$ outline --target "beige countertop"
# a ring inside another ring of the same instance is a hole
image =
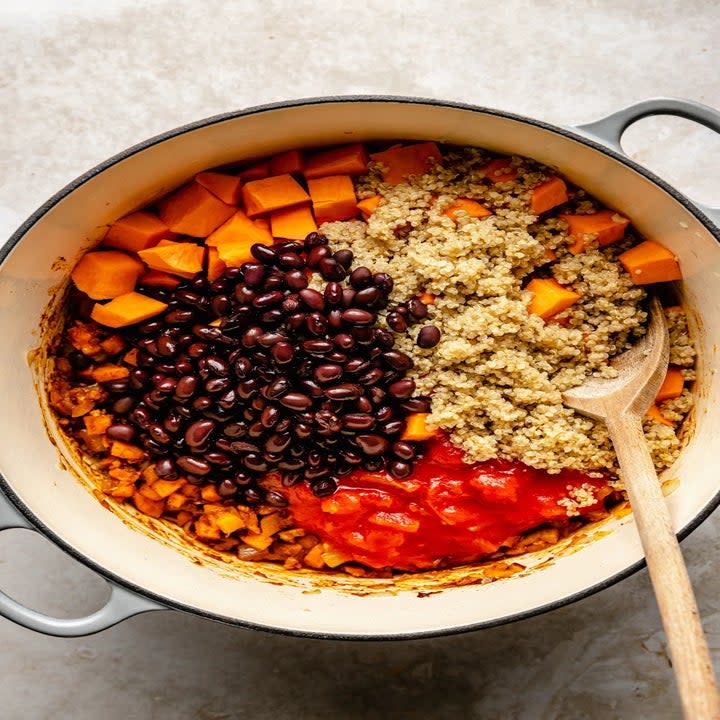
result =
[[[569,4],[546,0],[368,0],[364,2],[288,0],[103,0],[4,0],[0,4],[0,65],[0,230],[4,238],[52,193],[103,159],[154,134],[212,114],[281,99],[333,94],[372,93],[425,96],[495,107],[560,124],[584,123],[639,99],[661,95],[686,97],[720,108],[718,30],[720,14],[713,0],[660,1],[582,0]],[[510,720],[590,720],[679,718],[679,705],[647,575],[644,571],[599,594],[549,614],[510,625],[456,637],[382,644],[308,640],[235,629],[176,612],[148,614],[87,639],[61,640],[38,635],[0,619],[1,716],[7,720],[111,720],[403,718]],[[0,538],[0,588],[41,609],[72,617],[98,606],[106,592],[104,584],[42,539],[24,531],[6,531]],[[720,205],[720,137],[684,120],[663,118],[639,122],[625,135],[625,150],[693,198]],[[717,571],[720,519],[717,512],[682,544],[716,661],[720,665],[720,575]]]

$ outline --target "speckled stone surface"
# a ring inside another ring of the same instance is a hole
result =
[[[387,93],[436,97],[501,108],[562,124],[586,122],[633,101],[658,94],[688,97],[720,108],[718,8],[712,0],[669,2],[581,0],[571,3],[536,0],[363,1],[217,0],[3,0],[0,4],[0,232],[3,238],[51,194],[102,159],[154,134],[204,116],[274,100],[326,94]],[[0,619],[0,679],[3,720],[238,719],[270,720],[352,718],[527,720],[669,719],[679,717],[679,704],[646,572],[642,572],[598,595],[542,617],[459,637],[387,644],[314,641],[239,630],[172,612],[140,616],[90,639],[60,640],[38,635]],[[35,607],[67,617],[96,609],[108,592],[103,583],[40,538],[21,530],[0,535],[0,588]],[[650,119],[637,124],[624,136],[626,150],[694,198],[720,205],[720,139],[709,131],[678,119]],[[720,665],[720,579],[718,564],[720,518],[717,513],[683,543],[716,662]]]

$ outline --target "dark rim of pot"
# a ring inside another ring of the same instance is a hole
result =
[[[28,231],[52,208],[72,192],[105,170],[132,156],[169,139],[216,124],[242,117],[289,108],[327,104],[362,103],[389,103],[422,105],[463,110],[521,122],[568,138],[601,152],[638,173],[658,186],[696,217],[720,243],[720,229],[691,201],[659,177],[626,156],[574,130],[512,113],[463,103],[428,98],[384,95],[350,95],[318,97],[270,103],[221,114],[181,126],[143,141],[111,157],[72,181],[35,211],[17,230],[0,249],[0,266]],[[301,630],[261,624],[211,613],[155,594],[112,573],[72,547],[43,524],[14,492],[4,477],[0,473],[0,488],[9,500],[36,529],[71,556],[110,582],[150,599],[169,609],[175,609],[234,626],[305,638],[347,640],[409,640],[454,635],[499,626],[540,615],[586,598],[634,574],[646,565],[644,558],[606,579],[575,593],[531,609],[491,620],[432,630],[382,634],[334,633]],[[705,521],[720,504],[720,490],[693,519],[677,533],[681,541]]]

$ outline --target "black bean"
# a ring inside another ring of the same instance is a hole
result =
[[[319,261],[318,268],[323,278],[328,281],[339,281],[344,279],[347,273],[346,269],[332,257],[326,257]]]
[[[325,245],[329,242],[324,236],[317,232],[312,232],[307,235],[304,241],[304,247],[305,251],[309,251],[313,248],[320,245]]]
[[[404,400],[409,398],[415,390],[415,381],[411,378],[404,378],[391,384],[387,389],[388,393],[394,398]]]
[[[403,316],[397,312],[394,311],[389,313],[386,318],[387,325],[395,332],[400,333],[407,331],[407,322]]]
[[[346,362],[348,358],[346,354],[334,350],[330,353],[328,353],[325,357],[326,360],[336,364],[342,364]]]
[[[261,243],[256,243],[251,246],[250,251],[253,256],[259,261],[267,265],[272,265],[278,260],[277,255],[274,249]]]
[[[403,479],[409,476],[412,472],[412,466],[410,463],[399,460],[390,462],[388,469],[392,476],[398,479]]]
[[[325,306],[325,300],[323,294],[322,294],[316,290],[310,288],[306,288],[299,291],[298,296],[303,303],[312,310],[323,310]]]
[[[266,472],[268,468],[267,462],[265,460],[260,454],[253,453],[249,453],[242,458],[242,462],[249,470],[257,472]]]
[[[325,395],[332,400],[343,401],[352,400],[356,399],[362,395],[363,391],[359,385],[349,383],[345,383],[334,386],[325,389]]]
[[[171,480],[177,478],[178,475],[177,468],[174,461],[170,458],[165,457],[157,461],[154,466],[154,470],[158,477]]]
[[[104,388],[111,393],[115,394],[119,394],[126,393],[130,388],[130,383],[129,379],[119,379],[102,383]]]
[[[385,461],[383,457],[371,457],[364,459],[362,465],[365,470],[369,472],[378,472],[382,471],[385,466]]]
[[[281,453],[289,446],[292,439],[290,433],[273,433],[265,442],[264,447],[267,452],[274,453]]]
[[[407,307],[411,316],[417,320],[425,318],[428,314],[428,307],[423,301],[418,298],[413,298],[407,302]]]
[[[206,460],[188,455],[182,455],[177,458],[176,462],[179,467],[189,473],[199,476],[206,476],[211,470],[211,465]]]
[[[129,396],[126,396],[116,399],[112,406],[112,409],[115,414],[122,415],[127,414],[134,407],[135,401],[133,397]]]
[[[109,426],[106,431],[107,437],[113,440],[118,440],[124,442],[131,442],[135,435],[135,429],[132,425],[121,423],[114,423]]]
[[[338,305],[342,300],[343,287],[337,282],[332,281],[327,283],[323,294],[325,302],[330,305]]]
[[[342,421],[333,413],[328,410],[319,410],[314,416],[314,422],[320,435],[325,436],[333,435],[339,432],[342,428]]]
[[[350,308],[354,304],[356,292],[350,288],[344,288],[342,292],[342,299],[341,303],[344,308]]]
[[[308,287],[308,279],[305,273],[300,270],[291,270],[285,274],[285,282],[290,289],[294,291],[299,291]]]
[[[369,398],[362,396],[357,399],[355,406],[359,412],[364,413],[370,413],[373,409],[373,405]]]
[[[230,289],[231,285],[225,277],[220,277],[210,283],[209,288],[211,292],[216,293],[226,293]]]
[[[130,420],[142,429],[145,429],[151,420],[151,414],[146,407],[138,405],[130,415]]]
[[[268,308],[281,302],[284,297],[283,293],[279,290],[272,290],[256,295],[251,304],[256,308]]]
[[[281,482],[284,487],[291,487],[297,484],[302,481],[303,477],[302,472],[292,471],[287,471],[282,473]]]
[[[246,305],[252,302],[257,294],[256,290],[248,286],[244,285],[237,285],[234,291],[234,295],[237,301],[242,304]]]
[[[157,348],[158,354],[164,357],[172,357],[178,350],[178,345],[172,338],[165,334],[158,336],[157,343]]]
[[[246,285],[252,288],[258,288],[262,286],[266,276],[266,267],[259,263],[246,263],[243,267],[242,272],[244,281]]]
[[[370,270],[364,266],[360,266],[351,273],[349,280],[353,288],[357,289],[361,289],[371,284],[373,275]]]
[[[382,379],[383,375],[383,371],[379,368],[371,368],[369,371],[358,377],[358,382],[365,386],[375,385],[377,383]]]
[[[223,434],[230,438],[235,438],[244,436],[247,432],[247,427],[246,423],[234,421],[226,424],[223,428]]]
[[[235,473],[233,477],[234,482],[239,486],[246,486],[252,483],[253,479],[251,475],[244,471],[240,470]]]
[[[317,497],[325,497],[334,494],[337,489],[337,482],[332,478],[323,478],[314,482],[311,487],[313,494]]]
[[[257,344],[258,340],[264,333],[263,329],[258,326],[251,326],[242,334],[241,343],[244,347],[249,349],[255,347]]]
[[[354,304],[359,306],[370,307],[376,304],[380,296],[380,290],[376,287],[368,287],[357,292],[354,299]]]
[[[378,405],[385,400],[386,394],[385,390],[379,387],[374,386],[369,388],[368,395],[370,396],[371,402]]]
[[[162,426],[156,423],[152,423],[147,427],[147,431],[155,442],[162,444],[167,444],[172,442],[172,437]]]
[[[204,453],[203,458],[213,465],[220,467],[227,467],[232,464],[232,458],[227,453],[219,451],[211,451]]]
[[[306,439],[311,436],[312,432],[312,427],[308,423],[304,422],[297,422],[293,427],[293,431],[299,439]]]
[[[381,356],[388,366],[395,370],[404,371],[412,368],[414,365],[412,358],[404,353],[398,351],[392,350],[382,354]]]
[[[203,342],[194,342],[188,346],[186,350],[187,355],[192,358],[198,358],[202,357],[208,353],[209,349],[208,345]]]
[[[375,423],[375,418],[371,415],[364,413],[349,413],[342,416],[341,420],[344,428],[352,430],[367,430],[372,428]]]
[[[90,358],[89,358],[81,352],[77,351],[72,351],[67,356],[69,361],[71,365],[74,370],[85,370],[90,366],[91,362]]]
[[[273,345],[271,352],[272,357],[278,365],[284,365],[293,361],[295,354],[295,348],[290,342],[284,341],[280,341]]]
[[[385,273],[377,273],[372,277],[372,281],[387,297],[392,291],[394,286],[394,282],[391,276]]]
[[[309,395],[314,398],[318,398],[323,396],[323,390],[321,386],[316,383],[312,380],[307,379],[300,382],[299,386],[301,390]]]
[[[210,306],[213,313],[217,316],[225,316],[231,309],[231,301],[226,295],[216,295],[211,301]]]
[[[273,246],[277,251],[281,253],[288,252],[292,252],[298,254],[302,253],[304,250],[304,245],[297,241],[284,241],[280,242],[275,242]]]
[[[315,339],[303,341],[301,346],[305,352],[315,355],[322,355],[331,352],[333,349],[333,343],[327,340]]]
[[[265,502],[272,507],[276,507],[280,508],[288,506],[288,501],[279,491],[269,490],[266,494],[265,498]]]
[[[266,428],[271,428],[275,426],[280,418],[281,412],[275,405],[267,405],[262,411],[260,418],[261,425]]]
[[[381,429],[385,435],[394,435],[399,433],[403,430],[405,423],[401,420],[391,420],[383,425]]]
[[[170,410],[162,422],[164,428],[171,433],[177,433],[182,425],[183,419],[181,415],[174,410]]]
[[[282,252],[278,258],[278,262],[281,267],[295,269],[305,267],[305,262],[296,252]]]
[[[396,305],[395,311],[400,315],[407,321],[410,314],[407,306],[403,304]]]
[[[420,329],[417,338],[417,345],[422,348],[428,349],[436,346],[440,340],[441,336],[440,330],[435,325],[427,325]]]
[[[252,506],[257,505],[261,503],[263,499],[263,495],[262,491],[258,488],[254,487],[247,487],[243,492],[244,502],[248,505]]]
[[[372,324],[375,320],[375,314],[369,311],[357,308],[350,308],[343,311],[342,315],[342,319],[346,322],[358,325],[367,325]]]
[[[263,396],[268,399],[273,399],[278,397],[287,392],[290,388],[290,383],[288,379],[284,377],[279,377],[268,384],[262,391]]]
[[[245,357],[238,357],[234,362],[233,369],[235,374],[238,379],[244,379],[251,372],[253,365],[249,359]]]
[[[294,410],[303,410],[310,407],[312,404],[312,399],[308,396],[304,394],[296,392],[290,392],[279,398],[279,402],[284,406]]]
[[[370,365],[369,361],[364,358],[360,357],[354,357],[348,361],[345,365],[344,370],[349,373],[357,373],[362,372],[367,369]]]
[[[192,448],[198,448],[206,444],[210,436],[215,429],[216,425],[212,420],[206,419],[200,419],[189,425],[185,432],[184,438],[188,446]]]
[[[165,316],[165,322],[170,325],[183,325],[192,322],[197,316],[196,311],[188,309],[175,309],[167,312]]]
[[[400,440],[393,442],[391,448],[392,452],[399,458],[402,460],[409,461],[414,459],[416,455],[414,447],[407,442]]]
[[[357,435],[355,439],[357,444],[365,455],[374,456],[378,456],[383,454],[387,451],[389,444],[387,440],[383,436],[375,434],[360,434],[362,435]]]
[[[341,365],[327,363],[318,366],[313,372],[313,376],[318,383],[326,383],[335,381],[341,378],[343,373],[343,369]]]
[[[431,409],[431,403],[429,398],[423,397],[414,397],[416,398],[411,398],[401,403],[400,407],[408,413],[428,413]]]
[[[384,422],[388,420],[393,416],[394,412],[392,407],[388,405],[384,405],[377,408],[375,414],[379,422]]]
[[[347,271],[350,267],[354,258],[354,255],[352,251],[348,249],[342,249],[335,252],[332,257],[338,263]]]
[[[311,334],[318,337],[324,335],[326,332],[328,323],[326,318],[318,312],[313,312],[306,317],[305,324],[308,331]]]
[[[375,328],[374,335],[375,342],[384,350],[391,350],[395,343],[394,335],[390,332],[381,328]]]
[[[373,343],[374,337],[373,328],[368,326],[356,326],[351,329],[351,333],[356,342],[361,345],[369,345]]]
[[[336,347],[340,348],[342,350],[348,350],[352,349],[355,345],[355,341],[352,335],[348,333],[340,333],[335,336],[333,341]]]
[[[217,491],[220,496],[224,498],[229,498],[235,496],[238,490],[238,486],[236,482],[229,478],[224,478],[217,486]]]
[[[207,380],[204,387],[207,392],[213,394],[226,391],[232,384],[232,380],[229,378],[212,378]]]
[[[162,323],[159,319],[155,319],[142,323],[138,326],[138,331],[140,334],[147,335],[153,334],[159,331],[162,327]]]
[[[317,267],[322,260],[328,258],[330,255],[330,251],[326,245],[314,246],[308,253],[307,258],[307,265],[313,268]]]
[[[270,348],[276,344],[287,339],[287,336],[281,332],[271,331],[265,333],[258,338],[258,344],[265,348]]]

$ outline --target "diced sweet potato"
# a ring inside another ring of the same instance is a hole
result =
[[[560,177],[554,176],[545,181],[534,188],[531,193],[530,208],[534,214],[541,214],[568,201],[567,188],[565,183]]]
[[[248,248],[253,244],[258,243],[269,245],[273,243],[273,236],[268,230],[249,218],[243,211],[237,211],[229,220],[208,236],[205,244],[210,247],[216,247],[229,242],[246,244]]]
[[[505,157],[495,159],[491,161],[483,167],[483,171],[486,178],[493,183],[500,183],[512,181],[517,178],[518,174],[517,168],[513,165],[510,158]]]
[[[185,496],[180,493],[176,492],[171,494],[165,498],[166,502],[166,510],[169,512],[176,512],[182,509],[187,504],[188,500]]]
[[[684,386],[684,377],[680,368],[671,366],[667,371],[666,376],[656,396],[656,402],[662,402],[669,399],[673,399],[678,397],[682,394]]]
[[[112,423],[112,416],[104,414],[94,414],[90,415],[84,415],[83,420],[86,430],[89,435],[103,435],[107,429]]]
[[[153,483],[152,488],[162,500],[163,499],[168,497],[181,488],[186,482],[184,479],[171,480],[159,479]]]
[[[567,222],[569,234],[574,241],[568,248],[571,253],[577,254],[583,251],[588,236],[593,237],[597,240],[599,246],[604,247],[622,239],[629,224],[628,219],[611,210],[603,210],[595,213],[579,215],[567,214],[561,214],[557,217]]]
[[[568,308],[582,297],[577,293],[561,285],[555,280],[551,278],[535,278],[528,283],[526,290],[534,294],[528,306],[528,312],[539,316],[546,320],[556,314]]]
[[[310,154],[305,163],[304,172],[305,177],[309,179],[334,175],[344,175],[357,176],[366,173],[369,158],[364,146],[361,142],[320,151]]]
[[[308,190],[312,199],[314,213],[317,224],[350,219],[357,215],[357,202],[351,177],[346,176],[330,176],[308,180]]]
[[[207,254],[207,268],[206,272],[209,281],[212,282],[222,276],[226,269],[226,265],[223,260],[220,259],[218,251],[216,247],[209,247]]]
[[[159,215],[169,228],[175,232],[196,237],[205,237],[222,224],[235,212],[236,208],[225,203],[204,187],[198,183],[193,181],[161,200],[158,205]]]
[[[303,152],[299,150],[289,150],[272,157],[269,162],[269,173],[273,176],[286,174],[299,173],[303,172],[303,167],[304,161],[303,156]]]
[[[129,368],[120,365],[110,364],[103,364],[92,369],[90,374],[95,381],[101,383],[127,378],[129,375]]]
[[[382,165],[383,181],[391,185],[396,185],[410,177],[424,174],[430,170],[434,164],[442,163],[442,156],[435,142],[426,142],[400,147],[394,147],[384,151],[369,155],[373,161]]]
[[[99,324],[114,328],[128,326],[148,319],[162,312],[167,308],[167,304],[135,292],[130,292],[115,298],[106,304],[95,304],[90,317]]]
[[[214,503],[219,502],[221,498],[216,489],[214,485],[206,485],[201,488],[201,496],[204,501],[210,503]]]
[[[144,496],[138,492],[135,492],[132,497],[133,502],[136,508],[141,512],[151,517],[160,518],[163,514],[165,505],[163,500],[153,500]]]
[[[162,271],[188,279],[192,278],[203,269],[204,248],[190,242],[183,242],[165,246],[158,246],[141,251],[137,254],[152,269]]]
[[[646,417],[657,423],[663,424],[669,427],[674,427],[674,424],[664,416],[656,404],[652,404],[646,413]]]
[[[474,200],[467,198],[459,198],[444,210],[443,214],[455,221],[463,213],[468,216],[474,218],[482,218],[492,215],[492,212],[480,203]]]
[[[269,161],[264,160],[255,163],[247,167],[239,172],[238,176],[241,180],[246,182],[266,178],[269,176]]]
[[[634,283],[640,285],[662,282],[668,282],[682,279],[682,275],[677,258],[672,252],[660,244],[652,240],[647,240],[620,254],[618,259],[630,275]]]
[[[406,422],[406,426],[401,436],[403,440],[417,441],[421,441],[429,439],[436,435],[437,431],[429,428],[426,423],[429,413],[414,413],[407,416]]]
[[[116,334],[112,334],[105,339],[100,343],[102,350],[109,355],[114,355],[123,351],[127,346],[127,344],[121,335]]]
[[[310,198],[297,181],[289,174],[283,174],[249,182],[243,186],[241,193],[244,206],[248,217],[253,217],[261,214],[307,202]]]
[[[246,527],[244,520],[238,512],[233,508],[228,508],[216,514],[213,518],[214,522],[224,535],[228,535]]]
[[[71,277],[76,287],[91,298],[97,300],[113,298],[132,291],[135,287],[138,278],[145,270],[143,263],[136,257],[116,250],[86,252],[71,272]]]
[[[172,275],[163,271],[157,270],[149,270],[139,277],[137,283],[138,286],[173,288],[177,287],[181,283],[181,278],[176,275]]]
[[[369,198],[359,201],[356,206],[365,220],[367,220],[375,211],[382,201],[382,195],[376,195]]]
[[[317,231],[317,226],[310,207],[305,205],[274,211],[270,216],[272,232],[272,236],[276,238],[292,240],[304,240],[308,234]]]
[[[229,205],[237,205],[239,201],[242,182],[239,177],[216,172],[203,172],[195,175],[195,181],[225,203]]]
[[[137,462],[145,458],[145,453],[141,448],[119,440],[114,440],[111,445],[110,452],[112,456],[132,462]]]
[[[162,239],[172,239],[176,235],[155,215],[146,211],[139,211],[128,215],[118,220],[110,226],[103,240],[103,245],[128,251],[134,252],[154,246]]]

